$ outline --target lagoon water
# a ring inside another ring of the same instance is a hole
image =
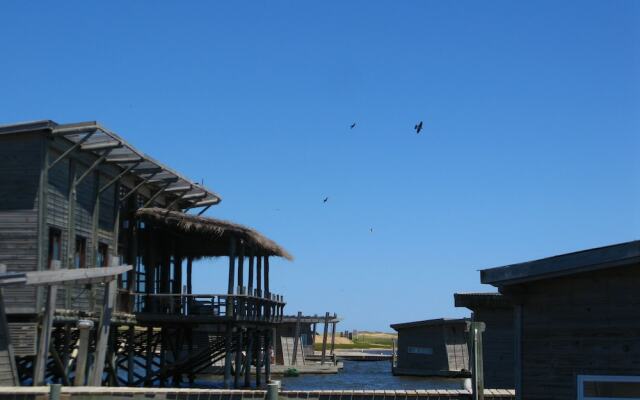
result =
[[[363,362],[359,361],[344,361],[344,369],[337,374],[327,375],[302,375],[295,377],[274,378],[282,380],[282,389],[287,390],[375,390],[427,389],[463,389],[463,379],[431,378],[392,376],[390,361]]]

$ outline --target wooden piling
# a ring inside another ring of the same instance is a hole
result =
[[[327,342],[328,328],[330,315],[329,312],[326,312],[324,320],[323,335],[322,351],[321,360],[321,365],[324,365],[325,361],[327,346]]]
[[[336,324],[337,326],[336,318],[337,320],[337,315],[335,312],[333,317],[334,321],[332,324],[332,328],[331,343],[330,353],[333,357],[334,354],[335,344]]]
[[[45,309],[41,325],[38,346],[38,352],[35,363],[33,379],[33,386],[39,386],[44,384],[46,366],[49,353],[49,351],[54,314],[56,306],[57,285],[48,285],[46,288],[46,298]],[[51,269],[56,270],[60,268],[60,261],[51,261]]]
[[[97,333],[97,337],[96,352],[93,373],[90,379],[90,384],[93,386],[101,386],[107,349],[109,344],[109,337],[112,313],[115,307],[115,304],[117,292],[117,280],[113,279],[105,285],[104,303]]]
[[[300,323],[302,315],[302,311],[298,311],[296,321],[295,327],[294,342],[292,358],[291,363],[293,366],[297,365],[297,352],[299,344],[300,330]]]

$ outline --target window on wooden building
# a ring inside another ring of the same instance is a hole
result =
[[[107,244],[103,243],[99,243],[98,248],[96,264],[97,267],[104,267],[108,266],[108,261],[109,247]]]
[[[625,399],[640,399],[640,376],[610,376],[578,375],[577,383],[578,389],[578,394],[577,398],[580,400],[602,400]]]
[[[49,228],[48,260],[47,264],[50,269],[51,263],[52,260],[61,261],[61,251],[62,247],[61,234],[61,230],[54,228]]]
[[[77,235],[75,244],[74,265],[77,268],[86,268],[86,239]]]

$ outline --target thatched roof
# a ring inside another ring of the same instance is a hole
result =
[[[136,217],[169,234],[173,234],[182,255],[196,258],[205,257],[225,256],[229,255],[229,243],[232,238],[243,245],[247,256],[250,250],[255,255],[284,257],[289,260],[294,259],[286,250],[270,239],[250,228],[230,222],[213,218],[187,214],[176,211],[171,211],[161,208],[142,208],[137,210]]]

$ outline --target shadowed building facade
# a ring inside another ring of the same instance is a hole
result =
[[[515,371],[515,387],[518,398],[527,399],[640,398],[640,240],[597,248],[501,267],[481,270],[481,282],[495,286],[514,305]]]
[[[468,308],[472,311],[471,320],[485,323],[485,329],[482,336],[483,354],[484,387],[495,389],[514,389],[514,330],[513,307],[508,298],[498,293],[456,293],[454,296],[455,306]]]
[[[395,324],[389,325],[398,332],[397,349],[397,357],[393,367],[393,374],[398,375],[433,376],[469,376],[469,358],[466,332],[468,319],[442,319],[436,319]]]

